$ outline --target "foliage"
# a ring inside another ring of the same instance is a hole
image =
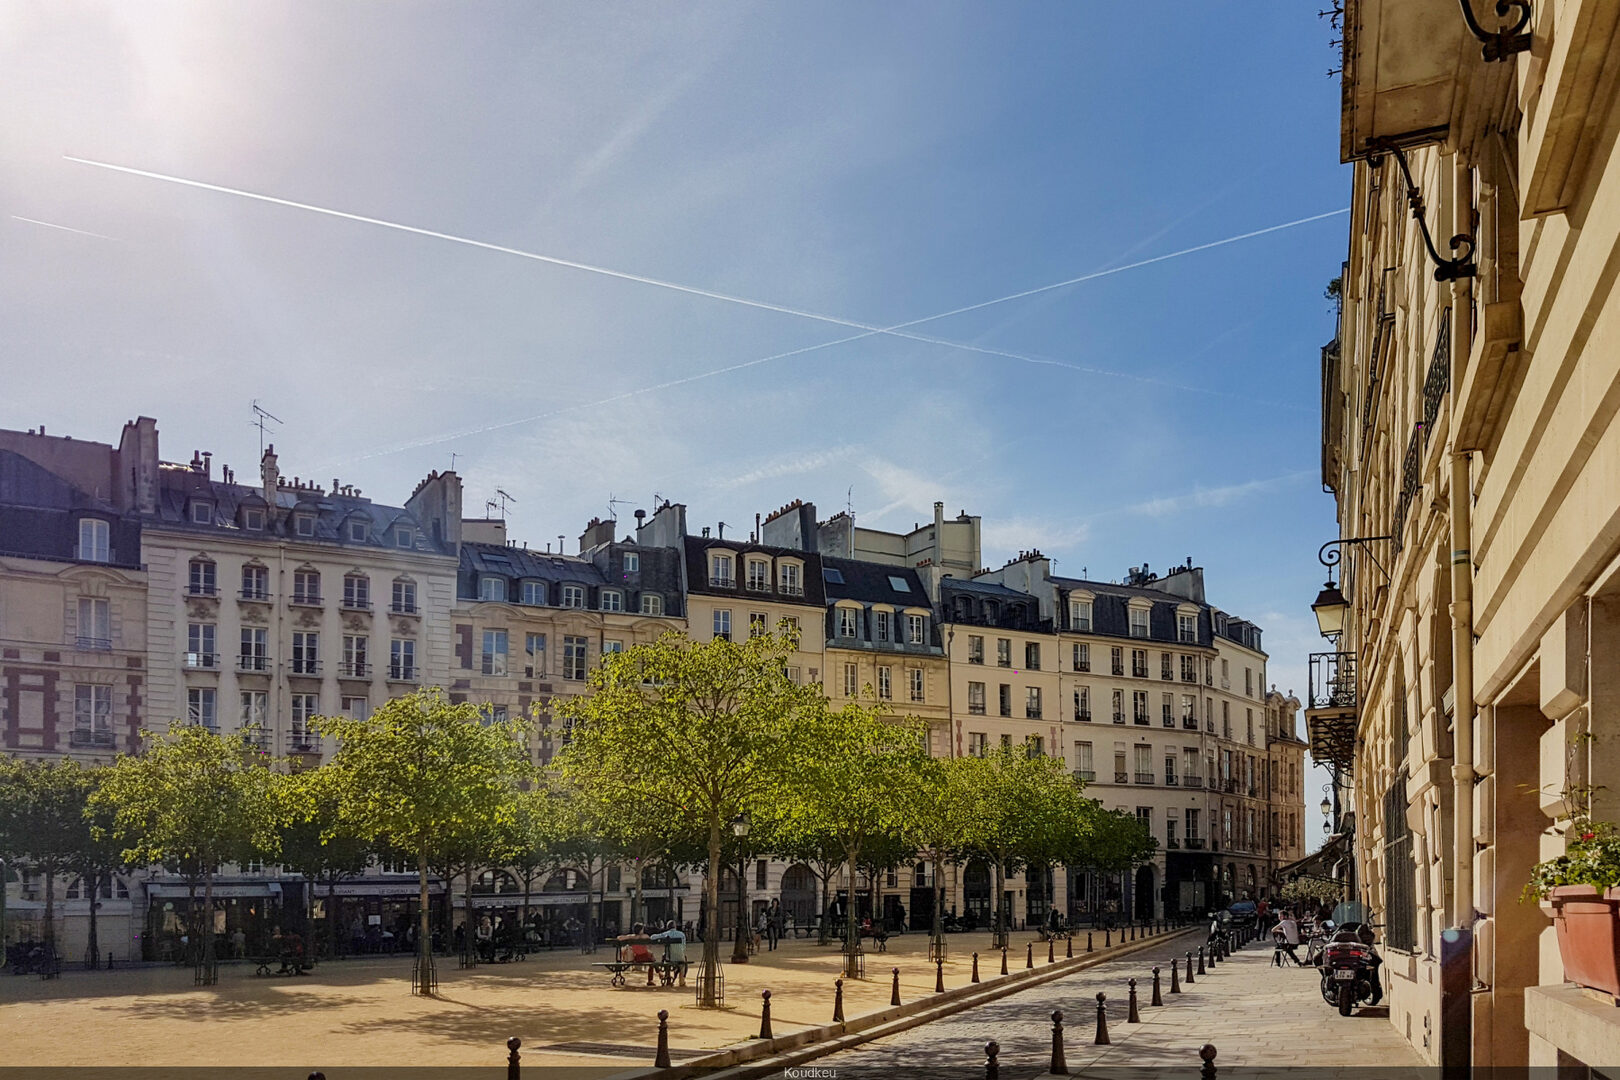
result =
[[[1307,901],[1319,904],[1342,899],[1345,889],[1345,883],[1339,880],[1315,875],[1303,875],[1284,884],[1279,894],[1281,899],[1289,901]]]
[[[1566,833],[1566,850],[1564,854],[1537,864],[1532,868],[1521,898],[1524,902],[1539,901],[1547,898],[1553,889],[1560,886],[1585,885],[1601,891],[1620,886],[1620,835],[1613,823],[1596,821],[1584,815],[1571,820]]]
[[[328,900],[326,922],[331,951],[335,955],[341,930],[333,898],[339,881],[362,874],[376,851],[375,846],[343,816],[334,774],[328,769],[314,769],[277,778],[276,795],[284,804],[279,840],[280,862],[312,883],[326,883]]]
[[[0,778],[0,850],[25,862],[44,877],[46,902],[44,936],[47,943],[54,943],[55,880],[58,876],[81,868],[98,847],[93,840],[86,812],[96,775],[75,761],[63,759],[55,761],[8,761]]]

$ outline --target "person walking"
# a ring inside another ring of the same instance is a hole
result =
[[[783,915],[779,899],[772,899],[766,913],[766,934],[768,951],[774,951],[782,934],[782,919]]]

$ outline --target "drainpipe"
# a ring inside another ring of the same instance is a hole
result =
[[[1450,456],[1451,482],[1451,557],[1454,730],[1453,751],[1455,872],[1453,926],[1471,926],[1475,917],[1473,869],[1475,851],[1472,790],[1475,778],[1473,756],[1474,705],[1470,535],[1471,531],[1471,481],[1470,456],[1465,453],[1453,452]]]

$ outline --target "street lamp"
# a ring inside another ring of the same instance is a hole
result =
[[[732,830],[738,841],[739,863],[737,917],[734,949],[732,963],[747,963],[747,935],[751,934],[751,921],[747,915],[746,858],[745,843],[750,827],[750,816],[745,810],[732,820]]]
[[[1319,808],[1325,819],[1331,815],[1332,806],[1328,797],[1324,796]]]
[[[1331,642],[1336,642],[1343,632],[1345,619],[1349,609],[1349,603],[1335,583],[1330,580],[1324,585],[1312,607],[1321,635]]]

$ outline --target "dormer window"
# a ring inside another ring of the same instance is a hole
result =
[[[352,542],[366,542],[370,536],[369,525],[363,520],[351,520],[348,525],[348,539]]]
[[[544,606],[547,601],[546,587],[544,582],[530,580],[522,581],[521,591],[522,603],[531,606]]]
[[[297,514],[295,518],[295,532],[297,536],[308,538],[315,536],[316,524],[314,516],[309,514]]]
[[[1093,609],[1091,600],[1070,600],[1070,626],[1073,631],[1091,633],[1093,620]]]
[[[710,585],[731,587],[735,584],[734,571],[734,560],[732,555],[724,553],[712,553],[710,559]]]
[[[782,563],[779,569],[779,584],[781,592],[787,595],[803,595],[803,587],[802,567],[796,563]]]
[[[1193,614],[1178,614],[1178,638],[1181,642],[1196,643],[1198,639],[1197,634],[1197,616]]]
[[[1134,607],[1129,610],[1129,633],[1131,637],[1140,638],[1146,638],[1150,636],[1149,628],[1150,610],[1146,608]]]
[[[257,508],[245,508],[242,513],[242,527],[247,530],[258,531],[263,530],[265,523],[265,514],[263,509]]]
[[[498,576],[486,575],[479,578],[479,584],[478,599],[484,601],[505,601],[507,597],[506,583],[504,579]]]
[[[585,608],[585,590],[583,586],[577,585],[564,585],[562,589],[561,606],[568,608]]]
[[[839,620],[838,631],[839,637],[854,638],[858,635],[858,613],[852,608],[838,608],[838,615]]]
[[[202,525],[211,525],[213,521],[213,507],[211,503],[203,500],[193,500],[190,504],[190,518],[192,523]]]
[[[746,586],[749,591],[762,592],[767,591],[769,587],[769,563],[761,559],[748,559],[747,564],[747,573]]]
[[[106,520],[91,518],[80,518],[79,526],[78,558],[83,561],[98,562],[104,563],[110,561],[110,526]]]
[[[600,610],[607,612],[617,612],[622,611],[622,595],[619,591],[603,589],[600,594],[599,603]]]
[[[624,552],[622,559],[623,572],[628,573],[633,573],[639,571],[639,555],[634,552]]]
[[[652,593],[644,593],[641,597],[641,613],[645,615],[663,615],[663,596]]]
[[[918,645],[925,644],[925,616],[910,613],[907,617],[907,632],[909,644]],[[1039,665],[1030,665],[1034,667]]]
[[[395,530],[395,543],[398,548],[405,549],[413,548],[414,543],[414,539],[412,530],[405,528],[400,528]]]

